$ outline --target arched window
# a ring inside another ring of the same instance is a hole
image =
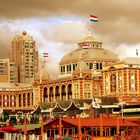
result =
[[[100,63],[100,70],[102,70],[102,63]]]
[[[110,80],[111,92],[116,92],[116,75],[115,74],[111,74]]]
[[[50,101],[53,101],[53,87],[50,87],[49,98]]]
[[[16,107],[16,96],[14,95],[10,95],[10,107]]]
[[[89,65],[89,69],[92,69],[93,68],[93,64],[91,62]]]
[[[30,106],[31,105],[30,100],[31,96],[30,98],[30,93],[28,93],[27,96],[27,105]]]
[[[63,69],[61,65],[61,74],[63,71]]]
[[[59,100],[60,97],[59,86],[56,86],[55,91],[56,91],[55,96],[56,100]]]
[[[73,71],[75,71],[75,64],[73,64]]]
[[[23,106],[26,106],[26,94],[24,92],[23,97]]]
[[[4,95],[3,98],[3,106],[5,107],[9,107],[9,96],[8,95]]]
[[[45,86],[43,95],[44,99],[44,101],[45,103],[48,97],[47,88]]]
[[[65,66],[63,66],[63,72],[65,72]]]
[[[96,63],[96,68],[98,71],[99,67],[99,63]]]
[[[66,89],[65,85],[62,85],[62,94],[61,92],[62,96],[62,100],[66,100]]]
[[[21,94],[19,94],[19,98],[18,103],[19,101],[19,106],[20,108],[22,104],[21,103],[22,99],[21,101]]]
[[[71,65],[69,65],[69,71],[71,71]]]
[[[70,83],[68,86],[68,100],[71,100],[72,98],[72,85]]]

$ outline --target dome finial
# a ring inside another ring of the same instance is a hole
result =
[[[26,35],[27,33],[28,32],[24,31],[23,30],[22,35]]]

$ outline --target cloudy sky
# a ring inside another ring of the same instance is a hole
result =
[[[1,0],[0,5],[0,58],[7,58],[10,51],[11,43],[12,38],[16,35],[20,34],[24,30],[32,36],[33,36],[36,41],[37,47],[40,54],[40,58],[43,52],[48,52],[49,56],[47,59],[47,66],[49,71],[53,70],[54,73],[56,73],[58,69],[58,64],[63,55],[73,50],[77,47],[77,43],[83,39],[88,35],[88,30],[89,28],[95,38],[103,43],[103,47],[113,51],[122,59],[122,58],[130,56],[136,56],[136,49],[140,50],[140,15],[139,17],[140,9],[140,1],[138,0],[87,0],[20,0]],[[89,15],[91,14],[97,15],[99,19],[98,23],[89,23]]]

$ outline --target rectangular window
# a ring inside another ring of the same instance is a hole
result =
[[[132,73],[130,75],[130,83],[132,93],[134,90],[135,92],[135,75],[136,74]]]

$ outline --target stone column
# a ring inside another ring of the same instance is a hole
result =
[[[53,87],[53,96],[54,94],[53,98],[53,102],[57,101],[56,100],[56,95],[55,97],[56,91],[55,87]]]
[[[139,95],[139,88],[140,90],[139,81],[139,71],[137,67],[137,78],[136,76],[137,80],[137,95]]]
[[[62,86],[60,86],[60,95],[59,100],[62,100]]]
[[[32,107],[32,92],[30,90],[30,107]]]
[[[64,86],[66,87],[66,91],[65,89],[66,95],[65,100],[68,100],[68,85]]]
[[[127,77],[126,75],[127,79],[127,94],[129,94],[130,93],[129,88],[129,69],[127,69],[126,71]],[[123,89],[123,86],[122,87]]]
[[[19,108],[19,95],[18,93],[16,97],[15,95],[16,101],[16,108]]]
[[[67,72],[67,65],[65,65],[65,75]]]

